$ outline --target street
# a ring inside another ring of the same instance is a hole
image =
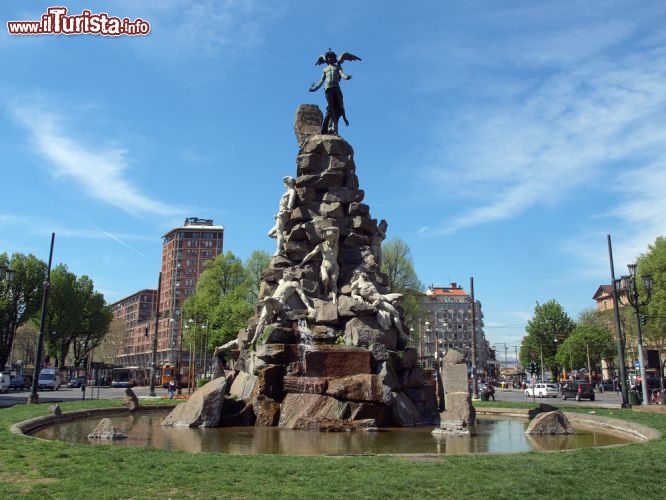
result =
[[[542,403],[549,404],[560,407],[571,406],[609,407],[620,407],[622,403],[622,397],[620,392],[616,393],[612,391],[604,391],[603,393],[595,392],[595,401],[583,400],[579,402],[573,399],[562,400],[559,396],[555,398],[551,397],[547,398],[534,398],[525,396],[525,390],[519,389],[507,389],[495,388],[495,398],[497,401],[518,402],[527,402],[536,401],[537,404]]]
[[[525,397],[525,390],[515,389],[506,389],[496,388],[495,397],[496,401],[519,402],[529,402],[536,401],[536,404],[545,403],[560,407],[573,406],[600,407],[620,407],[622,402],[621,394],[606,390],[602,393],[595,392],[595,401],[585,400],[578,402],[573,399],[568,399],[564,402],[560,397],[554,398],[539,398]],[[84,399],[84,392],[79,388],[72,388],[62,387],[56,391],[39,391],[40,403],[52,403]],[[122,399],[125,393],[125,388],[113,388],[105,386],[101,387],[86,387],[85,394],[85,399]],[[27,402],[30,390],[16,392],[12,391],[0,395],[0,408]],[[138,398],[148,397],[150,392],[150,386],[137,386],[132,389]],[[155,387],[156,398],[167,397],[167,390],[161,387]],[[187,389],[183,388],[183,394],[187,394]]]
[[[39,391],[39,403],[56,403],[66,401],[86,399],[122,399],[125,393],[125,388],[112,388],[107,386],[97,387],[86,387],[85,393],[79,388],[68,388],[62,385],[58,391]],[[30,390],[24,390],[22,391],[10,391],[0,395],[0,408],[12,406],[16,404],[26,403],[31,392]],[[137,386],[132,389],[138,398],[148,397],[150,390],[150,386]],[[157,398],[168,396],[167,390],[161,387],[155,387],[155,393]],[[187,388],[182,391],[187,395]]]

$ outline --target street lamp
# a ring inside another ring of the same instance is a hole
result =
[[[0,266],[0,282],[5,280],[8,284],[13,281],[14,275],[14,271],[7,266],[3,265],[4,266]]]
[[[643,404],[650,404],[647,389],[647,383],[645,362],[644,357],[641,324],[640,309],[648,305],[651,299],[652,287],[652,276],[643,274],[642,278],[646,293],[646,297],[642,302],[639,298],[639,294],[636,279],[636,272],[637,264],[628,264],[629,275],[622,276],[619,281],[621,291],[625,292],[629,303],[634,310],[636,318],[638,353]]]

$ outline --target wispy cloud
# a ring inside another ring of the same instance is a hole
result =
[[[450,124],[438,134],[448,139],[433,155],[440,160],[424,170],[423,181],[431,186],[441,186],[449,198],[454,198],[461,210],[442,221],[436,232],[449,233],[468,227],[514,217],[535,206],[559,203],[583,185],[594,183],[607,192],[613,191],[616,183],[625,186],[627,180],[643,178],[648,172],[657,182],[643,182],[640,188],[641,203],[635,201],[638,193],[619,190],[619,205],[614,215],[623,219],[647,223],[655,220],[654,213],[662,204],[653,202],[663,197],[664,180],[653,167],[646,171],[645,166],[666,156],[666,132],[663,127],[663,117],[666,110],[666,56],[660,48],[645,47],[642,51],[615,55],[614,59],[604,53],[552,71],[515,94],[505,95],[499,92],[497,101],[467,109],[465,115],[449,116],[441,122]],[[488,84],[499,89],[503,82],[497,81]]]
[[[152,3],[123,2],[115,7],[125,14],[141,18],[151,23],[151,34],[144,41],[143,49],[150,45],[152,53],[171,58],[177,57],[212,58],[223,56],[227,58],[235,58],[264,41],[264,25],[279,17],[284,8],[273,2],[269,3],[250,0],[221,0],[215,1],[166,0]]]
[[[129,166],[128,153],[125,149],[108,145],[101,139],[84,143],[81,131],[68,130],[70,125],[64,117],[33,105],[14,107],[12,111],[17,121],[27,129],[36,153],[48,161],[50,166],[48,172],[55,178],[63,179],[73,186],[78,188],[81,194],[113,206],[133,215],[146,214],[169,216],[182,213],[182,209],[151,198],[141,192],[139,188],[133,184],[127,175]]]

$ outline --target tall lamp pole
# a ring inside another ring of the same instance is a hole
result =
[[[646,368],[645,364],[641,324],[640,309],[648,305],[651,299],[652,287],[652,276],[643,274],[642,278],[646,292],[646,296],[644,300],[640,302],[636,278],[636,264],[628,264],[629,276],[622,276],[620,279],[621,290],[625,291],[630,305],[634,310],[636,318],[638,353],[643,403],[649,405],[650,401],[648,396],[647,387]]]
[[[476,318],[474,290],[474,278],[470,277],[471,323],[472,323],[471,340],[471,353],[472,361],[471,359],[472,382],[472,395],[474,399],[478,399],[478,392],[476,370],[477,354],[476,331]]]
[[[607,236],[612,287],[612,296],[616,331],[617,351],[618,355],[619,381],[622,398],[622,407],[625,408],[629,407],[626,367],[625,364],[625,351],[624,338],[622,332],[619,310],[618,288],[619,282],[615,277],[612,249],[611,238],[609,234]]]
[[[157,351],[158,331],[159,323],[160,305],[162,274],[160,271],[158,280],[157,301],[155,318],[154,333],[152,341],[152,351],[149,396],[153,397],[156,396],[155,389],[155,377],[157,366]]]
[[[55,233],[52,233],[48,265],[46,279],[43,285],[43,295],[40,322],[40,327],[37,344],[37,349],[35,361],[35,369],[33,373],[33,377],[31,389],[31,393],[28,398],[28,403],[33,404],[39,403],[38,382],[39,373],[41,370],[41,366],[43,354],[44,332],[50,283],[50,276],[55,237]]]

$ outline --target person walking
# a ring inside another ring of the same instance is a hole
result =
[[[173,399],[175,391],[175,383],[173,379],[169,382],[168,387],[169,399]]]

